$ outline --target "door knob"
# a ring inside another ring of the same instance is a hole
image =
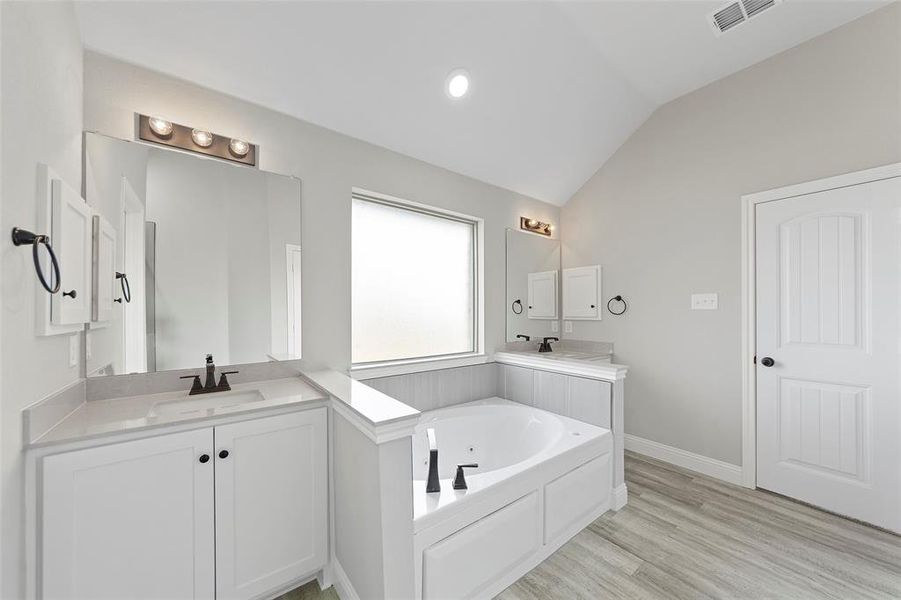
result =
[[[769,357],[763,357],[760,362],[765,367],[770,367],[774,366],[775,362],[773,358]]]

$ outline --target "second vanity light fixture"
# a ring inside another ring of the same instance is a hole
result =
[[[138,114],[137,119],[138,139],[172,147],[252,166],[256,166],[257,146],[246,141],[219,135],[204,129],[191,127],[175,123],[161,118]]]
[[[524,217],[520,217],[520,228],[525,231],[536,233],[541,235],[550,236],[552,235],[553,226],[551,224],[542,222],[535,219]]]

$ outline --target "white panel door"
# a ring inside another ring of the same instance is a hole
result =
[[[537,319],[557,319],[557,271],[547,271],[528,274],[528,318]]]
[[[93,218],[93,321],[103,322],[111,320],[113,316],[113,303],[114,285],[120,285],[115,277],[116,271],[116,252],[117,248],[116,231],[103,217],[96,214]]]
[[[563,269],[563,319],[569,319],[600,320],[602,314],[600,309],[601,289],[601,266],[596,265],[584,267]]]
[[[326,408],[220,426],[215,429],[216,449],[216,600],[256,598],[323,567],[327,561],[327,481]]]
[[[214,599],[214,524],[212,430],[204,429],[54,455],[43,459],[42,485],[41,576],[40,597],[47,599],[87,600],[102,599]]]
[[[59,262],[61,284],[59,293],[51,295],[51,322],[58,325],[86,323],[91,320],[91,286],[92,240],[93,223],[91,210],[77,192],[59,179],[52,179],[51,220],[51,243]]]
[[[896,178],[759,204],[757,208],[757,444],[758,486],[896,531],[901,531],[901,420],[899,380],[901,237],[901,179]]]

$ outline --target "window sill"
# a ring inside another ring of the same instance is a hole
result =
[[[439,357],[388,362],[355,366],[351,366],[350,375],[353,379],[360,380],[438,370],[474,365],[483,364],[491,361],[491,357],[483,353],[475,354],[460,355],[449,357]]]

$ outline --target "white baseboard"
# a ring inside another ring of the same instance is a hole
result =
[[[613,489],[613,501],[612,508],[614,511],[618,511],[627,505],[628,497],[627,485],[624,483]]]
[[[625,434],[625,449],[663,461],[705,475],[736,485],[743,485],[742,470],[740,466],[721,461],[649,440]]]
[[[336,557],[333,557],[331,567],[332,573],[334,580],[334,586],[336,593],[341,600],[360,600],[360,598],[342,567]]]

